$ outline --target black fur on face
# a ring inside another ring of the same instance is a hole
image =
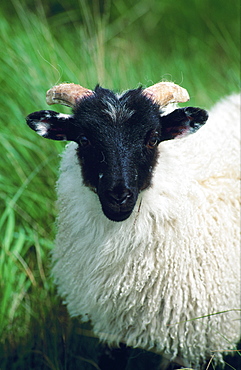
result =
[[[157,161],[158,153],[158,144],[162,141],[184,136],[197,131],[206,121],[208,116],[206,111],[199,108],[190,107],[177,109],[165,116],[161,115],[160,108],[151,98],[146,96],[141,88],[128,91],[122,95],[118,96],[111,91],[97,86],[92,94],[80,100],[76,105],[72,115],[67,115],[48,110],[34,112],[27,117],[27,125],[41,136],[55,140],[68,140],[78,142],[77,154],[82,172],[84,184],[97,193],[104,213],[111,221],[122,221],[128,218],[132,212],[136,203],[139,192],[151,186],[152,173]]]
[[[119,97],[110,91],[97,87],[93,97],[83,100],[76,108],[74,113],[75,123],[80,122],[80,134],[77,141],[79,145],[77,152],[85,185],[93,189],[98,194],[104,214],[113,221],[121,221],[125,219],[131,214],[140,191],[149,187],[151,183],[152,171],[155,166],[157,158],[157,145],[161,140],[159,107],[142,94],[142,89],[130,91]]]

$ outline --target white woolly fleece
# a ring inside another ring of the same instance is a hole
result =
[[[53,272],[59,293],[64,299],[71,316],[80,316],[82,321],[91,320],[94,332],[102,339],[112,344],[123,342],[130,346],[155,349],[173,357],[181,355],[188,364],[199,368],[199,363],[215,353],[217,360],[222,360],[221,352],[234,347],[240,337],[240,232],[239,205],[240,141],[239,137],[240,109],[240,96],[234,95],[218,103],[211,111],[208,122],[197,133],[186,138],[165,142],[159,145],[160,156],[153,178],[153,186],[141,193],[133,213],[125,222],[112,222],[103,215],[97,195],[84,186],[76,154],[76,143],[68,144],[62,160],[60,177],[57,185],[59,214],[56,246],[53,252]]]

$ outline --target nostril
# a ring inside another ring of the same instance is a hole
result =
[[[128,199],[132,197],[132,193],[129,189],[125,188],[121,188],[117,187],[112,190],[108,191],[107,192],[107,198],[112,202],[114,202],[120,205],[125,203],[127,200]]]

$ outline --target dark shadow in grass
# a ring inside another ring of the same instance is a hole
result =
[[[90,324],[80,324],[77,319],[70,319],[65,308],[59,302],[59,304],[44,311],[44,316],[42,321],[32,318],[28,335],[22,337],[20,341],[16,341],[13,333],[12,339],[0,344],[0,370],[96,370],[158,370],[161,360],[161,356],[141,349],[132,349],[122,344],[119,348],[111,349],[106,345],[100,342],[92,334]],[[223,370],[228,370],[233,369],[237,370],[241,369],[241,356],[237,353],[233,356],[228,356],[225,360],[227,364]],[[167,370],[174,370],[180,367],[176,364],[171,364]],[[209,370],[214,369],[211,363]],[[221,370],[220,366],[215,370]]]

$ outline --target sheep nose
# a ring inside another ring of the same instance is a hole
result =
[[[125,204],[128,199],[132,197],[133,194],[132,193],[128,188],[121,188],[117,186],[117,187],[111,190],[107,191],[107,198],[108,198],[110,202],[115,203],[119,205]]]

